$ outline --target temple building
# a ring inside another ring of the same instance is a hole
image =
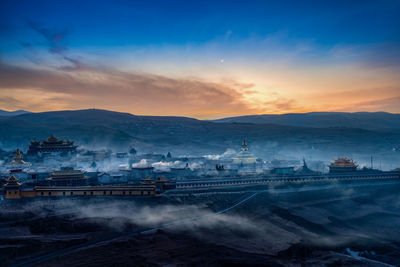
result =
[[[20,198],[20,197],[19,193],[21,184],[18,179],[14,176],[12,175],[9,179],[8,177],[6,184],[4,185],[4,189],[5,197],[8,198]]]
[[[170,170],[170,175],[172,179],[172,177],[176,177],[180,178],[185,177],[192,176],[193,174],[192,170],[189,168],[189,164],[187,162],[184,167],[171,167]]]
[[[36,186],[32,188],[21,188],[21,184],[15,176],[11,176],[4,186],[4,198],[9,199],[31,198],[38,197],[73,197],[77,196],[84,197],[95,197],[106,196],[108,197],[113,196],[118,197],[150,196],[154,196],[158,194],[162,191],[159,185],[160,183],[141,185],[113,186]],[[168,185],[165,181],[164,185]]]
[[[159,190],[164,191],[162,190],[172,189],[176,188],[176,181],[175,181],[168,179],[164,176],[158,176],[157,178],[153,179],[149,177],[142,179],[140,183],[143,185],[152,185],[156,186]]]
[[[336,173],[351,172],[355,172],[357,169],[358,165],[354,163],[352,159],[347,158],[343,157],[345,158],[341,158],[335,159],[335,161],[329,165],[329,173]]]
[[[246,140],[243,140],[242,143],[241,151],[235,155],[232,159],[233,163],[236,164],[244,165],[247,164],[255,164],[257,160],[257,158],[249,151]]]
[[[46,180],[49,181],[50,185],[57,186],[79,186],[86,185],[89,178],[89,177],[84,175],[86,174],[80,170],[75,170],[71,168],[62,168],[64,169],[57,171],[53,171],[55,172],[51,173],[51,177]]]
[[[270,170],[270,173],[274,175],[294,175],[295,171],[294,172],[294,167],[293,167],[287,166],[289,167],[276,167]]]
[[[76,151],[77,146],[76,145],[75,146],[73,141],[58,139],[52,135],[47,139],[43,140],[42,142],[38,141],[31,141],[29,145],[29,148],[27,154],[30,155],[37,156],[35,155],[45,154],[58,153],[62,154],[75,153]]]

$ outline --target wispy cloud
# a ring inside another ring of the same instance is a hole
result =
[[[399,96],[381,99],[371,101],[367,101],[361,102],[347,108],[348,111],[389,111],[397,113],[400,113],[400,94]]]
[[[53,55],[58,57],[61,61],[61,66],[57,67],[63,70],[86,70],[90,67],[84,63],[82,59],[72,56],[68,54],[69,49],[67,45],[67,41],[69,33],[69,29],[53,29],[42,26],[29,20],[28,24],[30,28],[40,35],[44,42],[38,44],[44,45],[49,53]],[[29,52],[27,58],[34,63],[38,65],[43,65],[47,63],[43,59],[39,59],[37,53],[36,49],[36,45],[30,42],[24,41],[19,43]]]
[[[68,29],[57,30],[59,29],[51,29],[43,27],[35,22],[29,21],[28,24],[31,28],[39,34],[45,39],[49,52],[56,54],[60,54],[62,55],[66,50],[67,52],[67,47],[65,43],[65,40],[68,33]]]

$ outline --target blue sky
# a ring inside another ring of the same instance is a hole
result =
[[[126,45],[173,44],[202,43],[224,35],[231,30],[233,41],[254,36],[261,36],[285,30],[292,38],[312,39],[317,43],[323,45],[384,42],[389,41],[400,41],[399,1],[229,1],[62,1],[17,1],[3,1],[1,5],[2,28],[18,38],[33,38],[27,26],[28,20],[50,27],[71,31],[70,45],[74,47],[87,46],[117,46]]]
[[[205,88],[215,86],[217,91],[230,96],[219,110],[212,106],[208,107],[200,100],[198,109],[177,112],[177,103],[171,103],[153,114],[186,115],[201,117],[216,117],[226,115],[254,113],[280,113],[297,111],[340,110],[347,111],[370,110],[400,111],[395,108],[399,100],[399,81],[396,77],[400,63],[400,1],[377,1],[62,1],[2,1],[0,5],[0,59],[3,65],[3,77],[10,77],[11,67],[28,68],[32,71],[43,71],[76,79],[88,79],[94,75],[107,79],[112,71],[121,71],[133,74],[157,75],[163,78],[173,79],[180,84],[184,81],[206,83]],[[121,90],[114,106],[101,99],[74,104],[69,102],[71,84],[65,83],[65,91],[41,87],[45,81],[29,88],[25,85],[11,84],[7,80],[8,87],[2,87],[2,95],[15,100],[13,105],[2,103],[6,109],[21,108],[23,100],[15,98],[23,89],[36,99],[25,107],[38,111],[46,109],[38,97],[41,91],[47,91],[58,103],[52,109],[79,108],[96,104],[101,107],[137,113],[149,113],[152,97],[140,99],[141,88],[131,88],[134,93]],[[352,93],[365,96],[336,106],[315,105],[315,101],[335,97],[337,90],[347,95]],[[194,93],[198,90],[191,88],[186,91],[187,85],[183,85],[179,93],[188,96],[184,100],[207,97]],[[122,100],[132,96],[139,104],[136,109],[131,108]],[[82,84],[82,92],[88,88]],[[89,100],[91,91],[87,90]]]

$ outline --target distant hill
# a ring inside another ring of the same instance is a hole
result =
[[[376,130],[379,129],[400,129],[400,114],[395,114],[383,112],[358,112],[354,113],[334,112],[314,112],[310,113],[293,113],[278,115],[251,115],[225,118],[216,120],[213,122],[230,122],[243,123],[266,124],[275,124],[292,126],[313,127],[344,127],[368,129]]]
[[[180,134],[176,132],[189,127],[206,123],[195,119],[183,117],[143,116],[137,116],[127,113],[123,113],[104,110],[92,109],[87,110],[61,111],[24,114],[11,117],[0,117],[0,148],[4,148],[18,146],[26,147],[31,139],[40,140],[46,138],[52,133],[57,136],[62,138],[75,140],[79,143],[91,146],[97,146],[122,149],[127,149],[127,146],[134,144],[140,144],[145,147],[149,146],[153,148],[157,144],[172,145],[176,145],[183,142],[177,138]]]
[[[23,114],[16,118],[36,123],[44,123],[67,124],[79,124],[83,123],[87,125],[106,125],[108,126],[116,124],[120,125],[120,124],[136,122],[156,122],[163,121],[167,123],[192,122],[199,121],[192,118],[168,116],[138,116],[128,113],[124,113],[105,110],[97,109],[87,109],[83,110],[75,110],[57,111]]]
[[[29,111],[22,110],[10,111],[0,110],[0,116],[7,116],[5,117],[15,116],[23,114],[30,113]]]
[[[392,130],[380,131],[343,127],[316,127],[316,122],[310,127],[257,123],[220,122],[204,121],[183,117],[141,116],[104,110],[90,109],[91,110],[61,111],[24,114],[11,117],[0,117],[0,148],[5,149],[18,148],[27,149],[29,142],[34,139],[41,140],[48,137],[52,133],[57,137],[73,140],[82,147],[110,148],[115,150],[126,151],[132,144],[141,152],[168,152],[190,155],[217,153],[222,153],[228,148],[239,150],[242,139],[247,139],[253,152],[258,156],[270,155],[286,151],[303,155],[308,151],[312,151],[327,155],[327,151],[331,151],[336,155],[348,155],[352,153],[391,152],[394,147],[400,147],[400,132],[392,126]],[[300,118],[305,114],[299,114]],[[358,124],[354,121],[353,126]]]

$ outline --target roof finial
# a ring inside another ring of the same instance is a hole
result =
[[[244,151],[248,151],[248,148],[247,143],[245,139],[244,138],[242,142],[242,146],[241,150]]]

